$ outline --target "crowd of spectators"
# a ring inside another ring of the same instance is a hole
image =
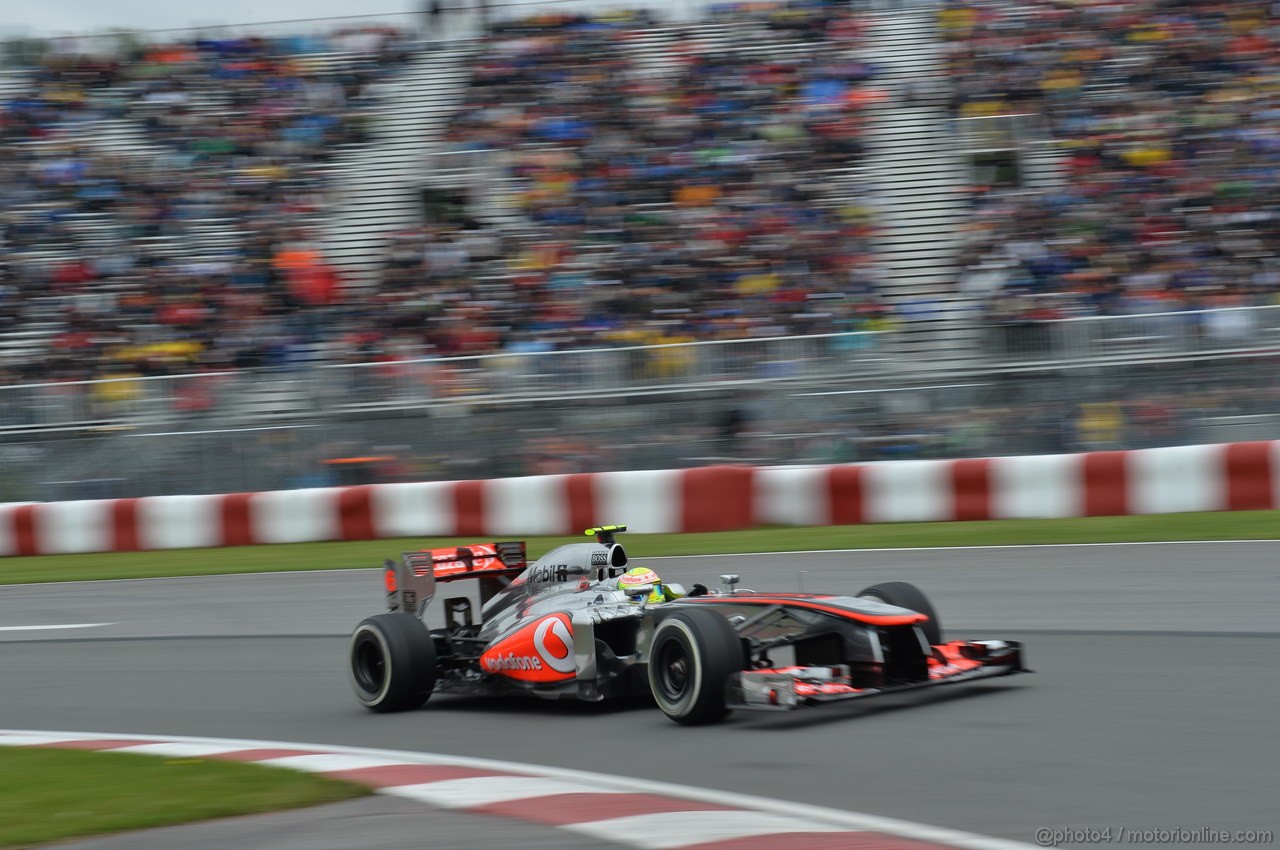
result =
[[[1065,169],[1061,186],[1031,190],[1016,186],[984,186],[976,189],[964,285],[988,298],[990,318],[1004,322],[1280,303],[1280,124],[1279,6],[1260,0],[1117,0],[1083,3],[1060,0],[950,0],[939,13],[940,26],[948,38],[956,111],[965,118],[1021,114],[1044,115],[1049,138],[1057,140]]]
[[[397,31],[368,29],[317,38],[226,38],[143,44],[116,38],[50,42],[19,92],[0,107],[0,332],[53,327],[46,357],[0,362],[0,383],[141,375],[285,364],[305,352],[344,361],[882,329],[893,321],[877,290],[870,245],[871,213],[858,200],[832,192],[827,170],[857,161],[874,69],[857,58],[862,26],[849,8],[812,0],[717,8],[732,35],[722,43],[703,43],[698,29],[657,25],[642,13],[615,13],[596,18],[546,16],[504,25],[485,36],[462,107],[447,131],[449,149],[501,161],[511,216],[500,227],[450,219],[389,236],[386,266],[374,293],[346,288],[315,239],[330,203],[326,165],[335,149],[365,142],[372,85],[403,64],[410,43]],[[646,56],[630,45],[658,33],[662,50]]]
[[[389,235],[384,268],[372,291],[347,291],[314,239],[328,211],[332,151],[366,143],[374,86],[404,64],[410,45],[399,31],[361,30],[314,39],[244,38],[145,44],[67,41],[39,56],[23,90],[0,106],[0,333],[56,323],[48,357],[0,364],[0,384],[287,364],[301,350],[325,348],[350,361],[886,329],[896,321],[877,289],[871,209],[831,177],[861,156],[866,106],[882,97],[874,68],[859,59],[863,24],[847,6],[805,0],[722,7],[723,40],[711,28],[659,25],[638,13],[589,18],[549,16],[501,26],[485,37],[446,144],[461,159],[500,172],[484,200],[508,213],[496,224],[459,217]],[[1066,318],[1280,302],[1280,4],[1250,0],[946,0],[938,19],[948,43],[956,114],[965,117],[1037,114],[1064,157],[1062,183],[1039,189],[1000,183],[975,188],[961,285],[984,297],[990,321],[1024,324]],[[1060,393],[1067,382],[961,400],[885,393],[905,403],[794,404],[776,397],[719,411],[705,398],[681,412],[510,424],[498,418],[442,421],[393,452],[378,442],[340,447],[268,442],[245,457],[244,469],[274,476],[264,487],[339,482],[356,473],[391,481],[723,462],[795,463],[1133,448],[1221,438],[1234,423],[1280,416],[1271,363],[1262,361],[1232,377],[1172,371],[1127,384]],[[1237,314],[1221,313],[1197,332],[1234,338],[1253,332]],[[394,362],[354,380],[400,379]],[[197,393],[182,402],[198,410],[211,402]]]
[[[279,364],[322,343],[347,361],[892,328],[895,317],[878,292],[871,211],[830,176],[860,156],[866,105],[880,97],[875,68],[859,59],[863,25],[848,5],[795,0],[713,9],[726,38],[709,38],[705,28],[658,25],[639,12],[589,18],[548,16],[503,25],[486,36],[460,111],[447,131],[449,148],[501,170],[497,194],[510,214],[501,226],[446,220],[391,236],[377,292],[352,295],[317,247],[314,228],[328,211],[326,164],[334,150],[366,142],[371,86],[402,65],[410,45],[400,31],[363,29],[317,38],[194,39],[162,44],[84,39],[50,43],[19,92],[0,107],[0,332],[56,326],[47,358],[0,363],[0,383]],[[1278,6],[1262,0],[1113,0],[948,0],[938,15],[949,49],[956,114],[968,117],[1039,114],[1064,155],[1065,179],[1054,187],[977,186],[961,285],[986,298],[988,317],[1002,323],[1280,302],[1280,58]]]
[[[827,169],[858,161],[866,100],[876,97],[873,68],[857,58],[862,26],[846,8],[807,2],[722,10],[731,32],[723,42],[708,41],[705,29],[653,25],[645,16],[543,17],[506,26],[491,35],[477,59],[463,105],[448,130],[449,149],[501,168],[497,201],[511,213],[503,227],[450,223],[401,234],[395,239],[381,284],[379,315],[393,318],[391,349],[459,354],[767,336],[881,328],[891,319],[878,293],[869,240],[873,224],[860,202],[831,194]],[[656,37],[661,49],[641,50],[636,45]]]
[[[324,334],[329,310],[343,298],[339,281],[315,245],[312,227],[322,221],[328,205],[326,164],[334,150],[366,141],[371,85],[403,64],[408,42],[395,30],[361,28],[320,38],[206,38],[142,44],[115,37],[54,40],[22,78],[24,86],[0,106],[0,331],[46,326],[56,329],[47,356],[0,364],[0,384],[20,380],[57,380],[245,366],[278,361]]]

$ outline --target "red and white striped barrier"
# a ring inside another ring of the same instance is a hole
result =
[[[757,524],[820,525],[895,522],[1080,517],[1208,511],[1268,509],[1280,506],[1280,442],[1254,442],[1070,454],[933,461],[908,461],[836,466],[762,469],[757,471],[755,520]]]
[[[1054,455],[765,468],[722,466],[693,469],[592,473],[472,481],[393,484],[236,494],[0,505],[0,556],[170,549],[294,542],[428,536],[482,538],[580,534],[585,527],[624,521],[637,533],[722,531],[762,525],[809,526],[864,523],[1070,517],[1275,508],[1280,505],[1280,441]]]

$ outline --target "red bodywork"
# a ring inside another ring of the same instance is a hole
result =
[[[527,566],[524,543],[501,543],[495,542],[425,550],[409,554],[406,559],[417,576],[425,576],[429,568],[437,581],[445,581],[488,573],[520,572]]]
[[[953,641],[948,643],[934,646],[934,655],[928,659],[930,680],[943,679],[956,674],[976,669],[983,666],[983,661],[978,658],[972,657],[972,645],[966,641]]]
[[[530,623],[489,646],[480,657],[480,666],[485,672],[527,682],[548,683],[573,679],[577,671],[573,648],[571,617],[564,613],[554,613]]]
[[[1020,645],[1006,642],[994,650],[983,643],[960,640],[934,646],[928,659],[928,681],[893,685],[885,687],[856,686],[847,666],[809,667],[794,665],[776,668],[756,668],[739,673],[737,691],[742,707],[779,708],[794,708],[800,705],[839,701],[937,684],[970,680],[974,678],[1028,671],[1022,666]]]

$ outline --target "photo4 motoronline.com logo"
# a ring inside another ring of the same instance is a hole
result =
[[[1257,829],[1251,830],[1216,829],[1207,827],[1189,828],[1073,827],[1050,828],[1042,827],[1035,831],[1035,843],[1042,847],[1056,847],[1080,844],[1157,844],[1198,846],[1242,844],[1254,845],[1274,843],[1274,831]]]

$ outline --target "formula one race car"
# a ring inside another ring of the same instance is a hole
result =
[[[435,692],[497,695],[524,694],[591,701],[650,693],[663,713],[679,724],[719,722],[733,709],[781,710],[1025,672],[1019,642],[994,640],[943,642],[939,622],[924,594],[908,583],[891,581],[868,588],[857,597],[802,593],[763,593],[737,588],[737,575],[723,575],[717,592],[696,584],[689,594],[677,585],[624,584],[628,557],[614,536],[626,526],[608,526],[587,531],[596,541],[562,546],[529,564],[523,542],[492,543],[406,553],[400,562],[385,561],[385,581],[390,611],[361,621],[348,643],[351,680],[360,703],[377,712],[418,708]],[[430,607],[440,584],[470,590]]]

